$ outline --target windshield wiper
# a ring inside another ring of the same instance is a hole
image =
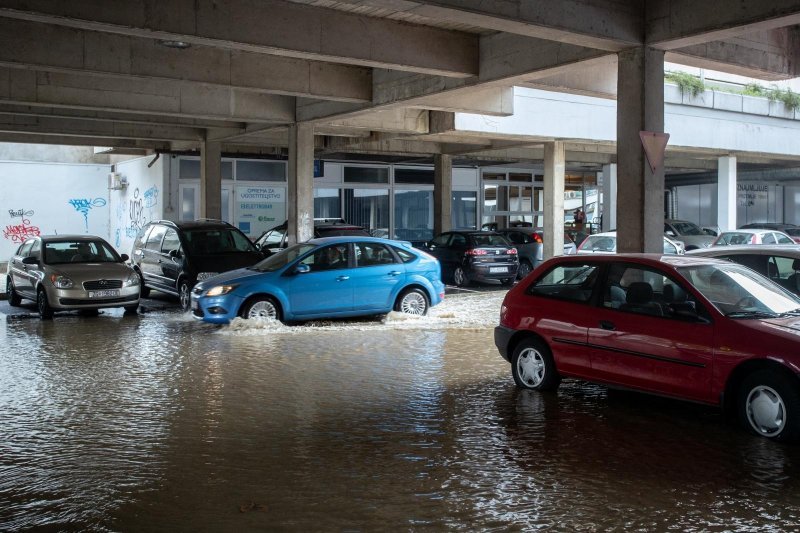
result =
[[[735,312],[726,313],[725,317],[732,318],[777,318],[781,315],[774,313],[772,313],[761,311],[733,311]]]

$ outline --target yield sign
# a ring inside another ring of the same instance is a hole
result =
[[[644,149],[645,154],[652,172],[655,174],[656,170],[663,166],[665,150],[670,134],[664,133],[645,131],[640,131],[639,135]]]

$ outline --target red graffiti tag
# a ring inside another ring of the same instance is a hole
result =
[[[17,225],[8,225],[3,232],[4,239],[9,239],[15,243],[21,243],[29,237],[34,236],[40,236],[40,230],[38,227],[30,225],[30,220],[23,218],[21,224]]]

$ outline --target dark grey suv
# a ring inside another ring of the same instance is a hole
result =
[[[141,296],[147,297],[151,289],[177,296],[183,309],[189,310],[191,290],[196,283],[223,272],[253,265],[265,257],[239,229],[226,222],[214,220],[204,220],[177,222],[161,220],[149,223],[141,229],[135,240],[131,255],[132,265],[141,278]]]

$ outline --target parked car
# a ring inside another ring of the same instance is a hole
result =
[[[714,237],[709,234],[693,222],[682,220],[670,219],[666,219],[664,223],[664,232],[667,237],[675,240],[679,240],[684,243],[686,251],[709,247],[714,242]]]
[[[322,218],[314,219],[314,238],[319,238],[337,236],[370,236],[369,232],[360,226],[346,223],[343,219]],[[256,247],[267,256],[288,247],[288,236],[287,234],[288,222],[284,223],[264,232],[255,242]]]
[[[776,244],[783,245],[791,245],[795,244],[791,237],[780,231],[767,229],[740,229],[738,230],[726,231],[719,233],[712,246],[742,245],[746,244],[751,245]]]
[[[800,296],[800,246],[766,245],[759,246],[743,245],[733,245],[731,246],[719,246],[701,250],[694,250],[688,254],[694,256],[711,257],[733,261],[748,267],[769,278],[776,283]]]
[[[521,279],[526,276],[543,261],[543,229],[539,228],[517,227],[498,229],[497,232],[502,235],[517,249],[519,261],[519,266],[516,278]],[[575,254],[577,249],[575,243],[565,234],[563,238],[563,255]]]
[[[800,227],[794,224],[786,223],[781,223],[761,222],[759,223],[752,223],[741,226],[741,229],[768,229],[780,231],[792,238],[795,243],[800,243]]]
[[[110,244],[100,237],[88,235],[50,235],[29,238],[20,245],[8,263],[6,281],[6,294],[10,306],[19,306],[24,299],[35,301],[40,319],[51,319],[55,310],[95,310],[123,306],[126,312],[136,312],[140,297],[140,280],[135,271],[124,262],[128,260],[127,254],[119,255]]]
[[[735,263],[702,257],[649,254],[621,254],[617,255],[563,256],[546,261],[537,271],[509,291],[502,304],[499,324],[495,329],[495,342],[501,355],[511,364],[512,377],[518,387],[537,390],[556,390],[562,377],[569,377],[718,406],[735,413],[745,429],[774,440],[797,441],[800,437],[800,337],[796,326],[800,317],[800,299],[751,269]]]
[[[616,253],[616,231],[592,234],[585,238],[577,247],[577,254]],[[683,242],[664,237],[663,254],[672,254],[683,255],[685,251]]]
[[[474,281],[499,281],[504,285],[511,285],[516,277],[519,266],[518,253],[505,237],[496,232],[471,230],[456,230],[440,234],[425,245],[425,250],[438,259],[441,265],[443,279],[450,280],[459,287],[467,286]]]
[[[147,297],[151,289],[177,296],[182,309],[189,310],[191,290],[195,283],[227,271],[255,264],[264,257],[240,229],[228,223],[216,220],[202,220],[177,222],[161,220],[147,224],[139,232],[133,244],[131,263],[140,277],[143,297]]]
[[[416,315],[424,315],[444,298],[444,286],[441,282],[439,264],[436,259],[402,241],[356,236],[322,238],[291,246],[250,267],[229,272],[201,282],[192,291],[192,310],[195,317],[211,323],[227,323],[235,318],[270,318],[286,322],[323,318],[384,314],[393,310]]]

